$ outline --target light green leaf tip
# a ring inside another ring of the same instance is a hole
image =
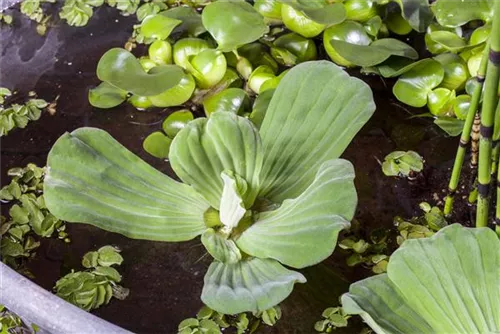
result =
[[[291,292],[295,283],[305,283],[306,279],[302,274],[287,269],[278,262],[270,259],[249,258],[233,264],[225,264],[215,261],[211,264],[205,276],[203,289],[201,298],[204,303],[211,308],[219,312],[226,314],[235,314],[248,311],[255,312],[262,312],[278,304],[286,298]]]
[[[442,229],[430,238],[408,240],[391,256],[386,274],[375,276],[352,284],[348,293],[342,296],[342,304],[345,311],[350,314],[358,314],[378,333],[492,333],[500,331],[500,270],[498,264],[500,260],[500,240],[494,231],[488,228],[466,228],[458,224],[453,224]]]
[[[220,210],[220,220],[227,228],[231,229],[237,226],[241,218],[245,215],[246,211],[241,195],[245,193],[247,186],[246,181],[240,178],[237,182],[237,176],[231,175],[233,173],[227,172],[222,172],[221,177],[224,183],[221,199]],[[239,182],[240,186],[237,186]]]

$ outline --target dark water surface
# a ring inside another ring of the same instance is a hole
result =
[[[0,85],[19,92],[21,97],[34,89],[41,98],[51,101],[60,94],[56,115],[52,116],[45,112],[39,121],[31,122],[26,129],[15,130],[1,140],[1,168],[2,186],[10,181],[5,178],[7,169],[33,162],[43,166],[51,146],[60,135],[82,126],[91,126],[105,129],[126,147],[160,170],[172,176],[168,163],[152,157],[142,150],[142,141],[150,133],[161,128],[161,121],[172,111],[168,110],[141,112],[125,104],[111,110],[100,110],[90,107],[87,98],[88,89],[100,83],[95,74],[97,62],[103,53],[113,47],[122,47],[130,35],[135,17],[124,18],[111,8],[99,8],[86,27],[78,28],[56,23],[43,38],[36,33],[35,25],[16,14],[14,27],[2,26],[0,30],[1,55],[0,62]],[[199,298],[203,282],[203,276],[210,261],[199,241],[171,244],[156,242],[133,240],[83,224],[68,224],[68,230],[72,241],[68,246],[59,240],[44,239],[35,259],[29,266],[38,284],[50,290],[57,279],[73,268],[79,270],[82,254],[107,244],[113,244],[122,249],[125,262],[119,269],[124,278],[123,285],[131,290],[130,296],[124,301],[115,301],[93,313],[131,331],[143,333],[175,333],[179,322],[185,318],[194,316],[202,305]],[[391,227],[394,215],[409,217],[420,214],[418,205],[423,199],[434,204],[444,197],[450,167],[456,151],[457,138],[448,138],[428,120],[408,119],[410,110],[396,101],[391,92],[391,84],[378,77],[362,77],[373,89],[377,106],[375,115],[350,145],[343,157],[353,162],[356,169],[356,184],[359,196],[359,204],[356,217],[367,234],[373,228],[384,226]],[[309,282],[303,285],[298,285],[292,295],[282,306],[283,318],[275,328],[263,331],[277,333],[313,333],[313,323],[318,320],[324,307],[338,305],[338,296],[347,290],[349,282],[365,277],[369,271],[345,266],[345,254],[337,250],[335,255],[321,264],[303,271]],[[426,159],[426,168],[422,176],[414,183],[384,176],[377,161],[395,149],[414,149]],[[459,205],[453,221],[468,224],[469,214],[467,206]]]

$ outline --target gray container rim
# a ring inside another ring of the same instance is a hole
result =
[[[98,333],[113,334],[132,333],[122,328],[121,328],[76,307],[37,285],[4,264],[0,262],[0,303],[21,317],[28,325],[35,324],[40,327],[42,333],[66,334],[71,333],[83,333],[87,334]]]

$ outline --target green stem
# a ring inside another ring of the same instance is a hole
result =
[[[481,97],[485,73],[488,62],[488,45],[483,52],[483,55],[477,75],[476,79],[477,83],[473,91],[471,101],[466,119],[461,136],[448,188],[448,194],[445,200],[444,213],[447,217],[450,215],[453,207],[454,197],[459,182],[467,147],[470,141],[473,124],[476,113],[478,109],[479,103]]]
[[[498,86],[500,74],[500,1],[496,1],[492,30],[490,37],[490,41],[489,58],[486,75],[484,95],[481,116],[481,126],[479,152],[478,183],[478,190],[479,194],[478,198],[476,222],[476,227],[485,227],[488,223],[489,201],[489,190],[491,179],[492,140],[494,131],[494,126],[495,112],[498,102]]]
[[[500,142],[495,140],[493,144],[492,157],[491,174],[492,180],[497,174],[498,167],[500,148]],[[495,113],[498,113],[498,107],[497,110]]]

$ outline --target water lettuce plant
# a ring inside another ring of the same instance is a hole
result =
[[[500,315],[498,311],[500,304],[500,277],[498,270],[498,264],[500,260],[500,240],[494,231],[488,228],[465,228],[458,224],[454,224],[442,229],[430,238],[408,240],[391,256],[386,273],[368,278],[351,285],[348,293],[342,296],[343,310],[349,314],[359,314],[376,333],[492,333],[500,331]]]
[[[375,109],[372,94],[368,86],[330,62],[320,61],[300,64],[287,73],[275,91],[259,130],[248,119],[229,112],[218,111],[205,118],[194,119],[177,133],[170,147],[169,158],[172,168],[183,183],[174,180],[151,167],[121,145],[102,129],[83,128],[64,134],[54,145],[48,156],[48,171],[44,187],[47,206],[56,217],[71,222],[87,223],[137,239],[178,242],[201,236],[202,243],[214,259],[205,276],[201,300],[212,309],[227,314],[264,311],[279,303],[290,294],[295,283],[307,281],[303,275],[284,266],[300,269],[321,262],[333,252],[339,231],[349,227],[358,199],[353,182],[354,170],[349,162],[338,158]]]

